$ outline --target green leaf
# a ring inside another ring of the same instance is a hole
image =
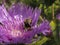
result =
[[[52,31],[54,31],[56,27],[56,23],[53,21],[51,21],[50,24]]]
[[[48,38],[44,36],[45,37],[41,37],[43,38],[39,40],[35,43],[29,44],[32,45],[41,45],[45,43],[45,42],[49,40],[49,38]]]

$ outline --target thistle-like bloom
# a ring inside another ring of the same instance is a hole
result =
[[[34,36],[39,33],[43,33],[45,35],[47,34],[44,32],[50,32],[49,28],[50,28],[48,24],[49,24],[48,21],[46,25],[45,22],[40,25],[42,26],[37,26],[37,22],[41,12],[42,11],[36,8],[33,10],[32,8],[18,3],[19,4],[15,4],[11,6],[13,7],[10,7],[8,11],[7,10],[4,6],[5,5],[0,6],[0,43],[16,43],[14,44],[21,43],[31,43]],[[44,27],[44,25],[45,25],[45,26]]]
[[[39,27],[39,32],[46,36],[51,36],[52,33],[51,28],[48,21],[46,20],[42,22]]]

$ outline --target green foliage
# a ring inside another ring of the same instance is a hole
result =
[[[26,0],[21,1],[28,5],[34,8],[37,7],[39,7],[40,3],[40,0],[27,0],[29,1]]]
[[[54,31],[56,27],[56,25],[55,21],[51,21],[50,24],[52,31]]]
[[[48,38],[44,36],[45,37],[43,37],[39,40],[31,44],[28,45],[41,45],[45,43],[45,42],[49,40],[49,38]]]

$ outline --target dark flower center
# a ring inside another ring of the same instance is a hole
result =
[[[0,25],[2,25],[3,27],[3,25],[0,21]]]
[[[24,22],[24,28],[26,29],[30,29],[31,27],[32,20],[30,19],[26,19]]]

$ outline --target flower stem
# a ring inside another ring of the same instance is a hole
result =
[[[52,18],[54,21],[54,3],[52,6]]]

